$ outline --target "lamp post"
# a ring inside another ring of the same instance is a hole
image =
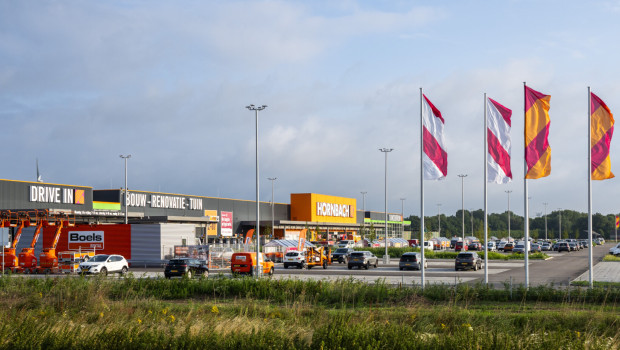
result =
[[[365,197],[367,193],[366,191],[363,191],[359,193],[361,193],[363,197],[363,209],[362,226],[363,234],[364,238],[366,238],[365,235],[366,235],[365,224]]]
[[[258,262],[260,258],[260,225],[259,192],[259,161],[258,154],[259,156],[258,137],[258,112],[263,110],[267,107],[266,105],[258,106],[251,104],[245,107],[248,109],[255,112],[255,138],[256,143],[255,147],[256,151],[256,170],[255,168],[256,176],[256,226],[255,230],[256,238],[256,257],[257,265],[255,271],[255,277],[258,278],[261,276],[261,270]]]
[[[508,242],[510,242],[511,235],[510,234],[510,193],[513,191],[509,190],[508,190],[504,192],[507,193],[508,201],[508,212],[507,210],[508,216]]]
[[[379,150],[385,154],[385,184],[384,182],[385,190],[385,195],[384,200],[385,208],[384,206],[385,214],[385,252],[384,261],[386,264],[389,263],[388,246],[388,225],[387,202],[387,165],[388,153],[394,150],[392,149],[394,148],[380,148]]]
[[[464,218],[464,178],[467,177],[467,174],[459,174],[458,177],[460,177],[462,181],[462,246],[461,251],[463,251],[465,250],[464,245],[465,247],[465,237]]]
[[[270,179],[272,186],[272,199],[271,203],[272,215],[272,228],[271,226],[272,233],[271,231],[272,237],[276,238],[275,237],[275,233],[274,220],[275,222],[274,215],[274,181],[277,180],[277,177],[272,177],[274,178],[268,178],[269,181]]]
[[[440,238],[441,236],[441,227],[440,212],[440,208],[442,204],[438,203],[440,204],[437,204],[438,210],[438,231]]]
[[[559,208],[558,207],[559,219],[559,230],[558,239],[562,239],[562,234],[561,217],[561,210],[563,209]]]
[[[127,161],[130,157],[131,159],[131,154],[129,154],[125,156],[121,155],[119,157],[124,159],[125,169],[125,185],[124,192],[125,196],[124,200],[125,210],[125,216],[124,223],[128,225],[128,199],[127,178]]]
[[[543,204],[545,207],[545,241],[549,240],[548,239],[547,230],[547,207],[548,203],[546,202],[543,203]]]

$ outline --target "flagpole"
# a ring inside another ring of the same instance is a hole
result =
[[[488,236],[487,197],[487,181],[488,153],[488,142],[487,135],[488,131],[487,118],[487,96],[484,92],[484,101],[483,105],[484,111],[484,176],[483,180],[484,184],[484,248],[485,256],[484,277],[484,281],[488,286]]]
[[[423,160],[424,146],[423,139],[424,127],[422,114],[423,106],[423,91],[421,86],[420,89],[420,195],[421,200],[420,205],[420,235],[421,239],[420,241],[421,263],[421,284],[422,290],[424,289],[425,279],[425,271],[424,244],[424,188],[423,184],[424,178],[424,171]]]
[[[529,261],[528,257],[529,251],[529,217],[528,198],[527,175],[527,160],[524,153],[524,243],[525,249],[524,257],[525,279],[525,288],[528,289],[529,287],[529,267],[528,265]],[[526,117],[526,98],[525,94],[526,82],[524,82],[524,121]]]
[[[591,167],[591,101],[591,93],[589,85],[588,88],[588,131],[588,167],[587,165],[588,173],[588,220],[588,248],[589,254],[588,259],[589,265],[589,287],[593,289],[593,268],[592,245],[592,198]]]

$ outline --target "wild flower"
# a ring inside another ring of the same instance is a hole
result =
[[[174,323],[176,319],[175,318],[173,315],[169,315],[168,317],[168,321],[171,323]]]
[[[211,313],[215,314],[219,314],[219,310],[217,306],[213,305],[215,306],[212,306],[211,311]]]

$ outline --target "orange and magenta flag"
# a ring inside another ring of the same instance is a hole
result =
[[[614,127],[614,120],[613,115],[607,105],[597,96],[592,92],[590,102],[591,106],[591,119],[590,123],[591,133],[590,145],[591,151],[591,180],[603,180],[613,178],[614,174],[611,172],[610,151],[610,143],[613,135]]]
[[[527,167],[525,179],[536,179],[548,176],[551,171],[551,149],[548,142],[550,120],[548,112],[550,107],[550,95],[545,95],[526,86],[525,87],[525,159]]]

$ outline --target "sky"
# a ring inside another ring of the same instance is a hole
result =
[[[379,148],[393,148],[387,163],[387,203],[389,212],[420,215],[420,88],[443,114],[449,175],[441,181],[424,181],[424,215],[453,214],[461,208],[463,187],[465,210],[482,209],[484,201],[484,93],[512,110],[512,183],[488,185],[488,211],[506,212],[510,193],[510,210],[522,216],[524,211],[523,148],[523,83],[551,97],[550,119],[551,175],[528,183],[531,217],[554,211],[564,209],[588,212],[587,86],[615,112],[620,114],[620,39],[620,1],[319,1],[18,1],[0,0],[0,120],[4,128],[1,179],[35,181],[37,159],[43,182],[90,186],[96,189],[124,188],[124,161],[118,156],[132,154],[128,162],[128,189],[251,200],[256,197],[256,115],[244,107],[250,104],[269,106],[258,114],[260,201],[271,201],[271,177],[275,177],[274,201],[289,204],[291,193],[318,193],[357,199],[358,209],[384,211],[385,157]],[[619,213],[620,181],[616,178],[592,183],[593,213]],[[620,176],[620,140],[611,140],[611,168]]]

